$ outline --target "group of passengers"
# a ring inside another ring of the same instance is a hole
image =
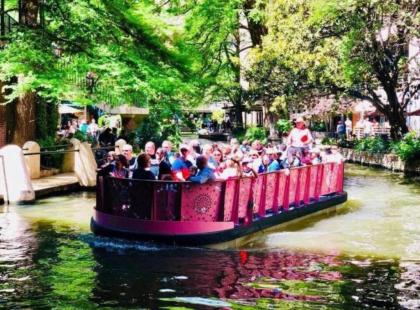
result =
[[[244,141],[241,145],[237,139],[231,139],[230,144],[207,144],[201,147],[200,143],[196,140],[192,140],[188,145],[182,144],[179,148],[179,152],[173,152],[171,141],[164,141],[157,150],[153,142],[147,142],[145,146],[145,152],[134,158],[132,146],[127,144],[122,148],[122,154],[118,155],[110,151],[98,170],[100,174],[121,178],[127,178],[151,180],[163,180],[190,181],[201,184],[212,180],[224,180],[234,177],[250,176],[254,177],[261,173],[272,172],[290,168],[332,162],[341,162],[343,158],[334,147],[328,147],[321,151],[315,144],[310,131],[306,128],[303,118],[297,118],[295,127],[290,132],[285,144],[275,145],[271,144],[263,145],[260,141],[256,140],[251,143]]]

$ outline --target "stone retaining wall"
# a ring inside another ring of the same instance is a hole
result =
[[[411,162],[405,162],[400,159],[397,155],[393,154],[374,154],[364,151],[356,151],[352,149],[346,148],[340,148],[341,155],[343,155],[347,162],[358,163],[365,165],[385,168],[394,171],[398,171],[410,174],[420,175],[420,159],[417,159]]]

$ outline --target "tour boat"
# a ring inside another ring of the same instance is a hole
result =
[[[98,177],[96,205],[91,222],[92,230],[95,234],[187,245],[206,245],[227,242],[324,210],[329,209],[347,200],[347,194],[343,191],[344,163],[325,163],[258,175],[256,178],[248,177],[237,178],[200,184],[188,182],[138,180],[107,177]]]

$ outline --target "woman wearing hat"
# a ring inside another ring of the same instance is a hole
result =
[[[287,139],[287,143],[289,147],[288,151],[289,155],[292,152],[296,152],[301,154],[304,149],[308,150],[313,140],[310,130],[306,128],[304,119],[302,117],[298,117],[295,122],[295,128],[292,129]]]

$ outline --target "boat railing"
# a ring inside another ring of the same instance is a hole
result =
[[[326,163],[261,174],[256,177],[231,178],[225,181],[217,181],[204,184],[196,184],[189,182],[135,180],[136,179],[122,179],[110,177],[98,177],[97,204],[96,209],[101,212],[113,215],[143,220],[160,221],[226,222],[232,222],[236,225],[246,225],[258,218],[266,217],[281,212],[286,212],[293,208],[303,208],[330,195],[343,192],[344,163]]]

